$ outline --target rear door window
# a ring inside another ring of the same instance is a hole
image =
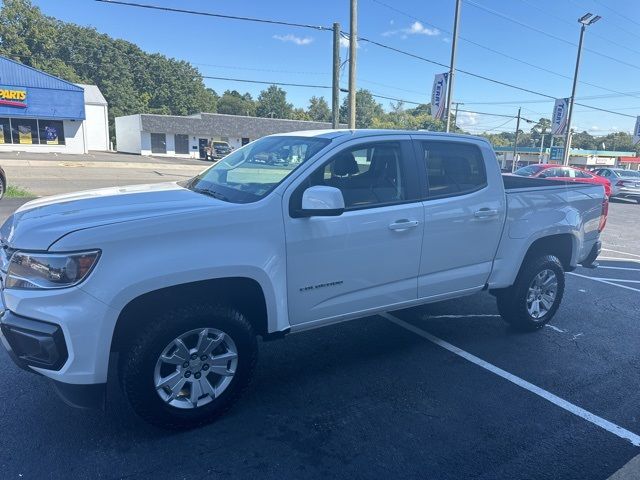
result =
[[[480,150],[476,145],[461,142],[427,141],[420,141],[427,174],[428,198],[435,198],[464,195],[481,189],[487,186],[487,177],[484,163],[484,159]]]

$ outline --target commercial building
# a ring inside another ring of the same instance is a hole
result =
[[[145,155],[150,155],[204,158],[204,149],[210,141],[227,141],[233,149],[244,145],[255,139],[272,134],[303,130],[330,129],[331,123],[229,115],[222,114],[201,113],[189,116],[176,116],[149,114],[137,114],[115,118],[117,151]]]
[[[50,153],[85,153],[91,150],[109,150],[107,103],[97,87],[92,85],[77,85],[7,58],[0,56],[0,151],[16,151]]]
[[[582,168],[590,168],[612,166],[620,166],[623,168],[628,168],[624,162],[631,157],[635,157],[635,152],[571,149],[569,161],[570,165]],[[517,148],[518,166],[524,166],[534,163],[562,163],[561,154],[561,149],[553,153],[549,148],[541,150],[539,147],[519,147]],[[501,164],[502,168],[510,169],[513,161],[513,147],[494,147],[498,160]]]

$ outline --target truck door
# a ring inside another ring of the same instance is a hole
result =
[[[427,195],[424,202],[425,214],[425,231],[418,283],[418,294],[420,298],[446,296],[455,292],[481,290],[489,276],[504,224],[505,202],[503,187],[495,182],[502,182],[497,162],[485,162],[482,151],[478,145],[471,142],[442,140],[415,140],[416,151],[427,180]]]
[[[424,224],[423,208],[419,196],[415,158],[409,136],[384,136],[349,142],[298,183],[293,185],[284,197],[289,317],[291,325],[357,316],[361,313],[417,299],[417,279]],[[341,190],[345,201],[345,213],[335,217],[291,218],[290,207],[301,201],[302,193],[307,187],[315,185],[333,186]]]

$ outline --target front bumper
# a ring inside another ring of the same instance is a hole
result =
[[[35,320],[16,315],[2,306],[3,312],[0,317],[0,341],[16,365],[25,370],[34,373],[43,373],[47,371],[59,371],[69,359],[69,355],[63,332],[60,326],[52,323]],[[106,383],[86,384],[73,384],[52,380],[55,390],[62,400],[69,405],[79,408],[98,408],[104,410],[106,401]],[[34,366],[37,370],[30,368]]]
[[[18,366],[26,370],[31,370],[27,367],[35,367],[56,371],[60,370],[68,359],[68,352],[62,329],[57,325],[30,319],[13,314],[10,310],[5,310],[0,319],[0,327],[2,343],[9,353],[11,357]]]

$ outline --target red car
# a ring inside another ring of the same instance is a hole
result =
[[[611,182],[607,179],[594,174],[586,170],[578,168],[551,164],[533,164],[519,169],[514,172],[515,175],[546,179],[567,181],[583,183],[599,184],[603,185],[607,197],[611,196]]]

